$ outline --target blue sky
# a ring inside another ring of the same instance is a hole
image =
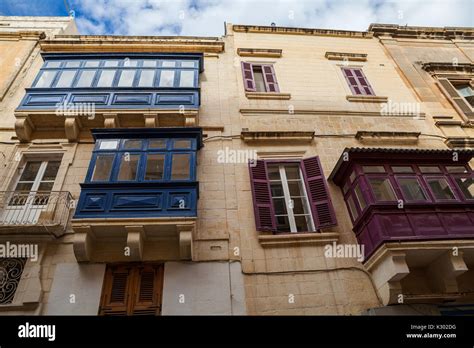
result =
[[[80,34],[152,35],[172,35],[219,36],[223,34],[225,21],[237,24],[246,24],[269,25],[273,22],[280,26],[290,26],[352,30],[366,30],[370,23],[390,23],[404,25],[435,26],[474,26],[474,0],[402,0],[398,1],[378,0],[0,0],[0,15],[57,16],[67,15],[69,10],[73,11]]]

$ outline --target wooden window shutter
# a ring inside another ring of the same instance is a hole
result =
[[[358,82],[360,90],[366,95],[375,95],[375,94],[362,69],[358,68],[354,68],[356,69],[351,69],[353,70],[353,74],[356,78]]]
[[[163,265],[146,265],[138,267],[134,295],[134,302],[132,310],[132,315],[159,315],[161,312],[161,307],[163,280]]]
[[[268,179],[265,160],[256,160],[256,162],[250,162],[249,167],[254,209],[256,228],[259,231],[276,231],[276,222],[271,195],[270,184]]]
[[[312,157],[302,160],[302,169],[305,180],[309,200],[313,214],[316,229],[337,225],[337,222],[333,206],[331,200],[326,180],[323,173],[319,158],[317,157]]]
[[[262,70],[264,77],[267,92],[279,92],[279,88],[276,77],[275,71],[273,65],[262,65]]]
[[[464,98],[464,97],[460,95],[452,84],[448,79],[444,78],[438,79],[438,84],[440,88],[445,95],[459,113],[466,116],[467,118],[472,119],[474,118],[474,113],[472,109],[468,103]]]
[[[107,268],[105,276],[101,302],[100,315],[127,315],[132,277],[132,270],[130,267],[120,266],[112,266]]]
[[[244,86],[246,91],[252,92],[256,92],[256,86],[254,78],[253,69],[252,64],[250,63],[243,62],[241,63],[243,78]]]
[[[163,272],[164,268],[162,264],[155,265],[149,264],[116,265],[108,266],[106,271],[99,314],[108,316],[143,315],[159,315],[161,312],[162,290],[163,284]]]

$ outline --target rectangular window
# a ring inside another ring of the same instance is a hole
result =
[[[419,166],[420,172],[423,173],[441,173],[441,171],[439,167],[437,166]]]
[[[363,172],[366,173],[384,173],[385,171],[385,170],[384,166],[362,166]]]
[[[154,82],[155,72],[154,70],[147,69],[143,69],[141,72],[138,84],[139,87],[152,87],[154,86]]]
[[[101,140],[100,142],[99,149],[102,150],[110,150],[117,149],[119,141],[117,140]]]
[[[436,200],[454,200],[455,198],[454,194],[451,189],[446,179],[444,178],[431,178],[427,179],[428,184]]]
[[[368,180],[377,201],[396,201],[396,196],[393,189],[389,179],[387,178],[369,178]]]
[[[427,198],[417,178],[398,178],[397,180],[404,197],[408,201],[426,201]]]
[[[96,75],[97,70],[85,70],[83,71],[82,71],[76,84],[77,89],[78,88],[87,88],[91,87],[94,79],[95,73]]]
[[[66,62],[65,67],[68,68],[75,68],[80,67],[81,63],[81,61],[77,60],[72,60],[74,61],[70,61]]]
[[[87,61],[86,61],[84,66],[87,68],[95,67],[99,67],[100,63],[100,61],[95,61],[89,60]]]
[[[72,86],[72,83],[76,74],[77,70],[63,70],[57,82],[55,87],[60,88],[68,88]]]
[[[48,68],[59,68],[61,64],[61,61],[49,61],[47,62],[46,62],[44,66]]]
[[[133,85],[134,78],[136,73],[136,70],[122,70],[120,76],[117,87],[132,87]]]
[[[357,219],[359,215],[356,206],[353,199],[352,195],[349,195],[347,199],[347,203],[352,217],[353,221],[357,220]]]
[[[142,147],[143,142],[140,140],[126,139],[123,144],[123,149],[141,149]]]
[[[242,71],[244,83],[245,90],[249,92],[279,92],[279,87],[277,81],[276,76],[273,65],[261,64],[257,64],[245,62],[242,62]]]
[[[162,63],[161,67],[175,67],[176,65],[176,61],[172,60],[163,60]]]
[[[97,85],[97,87],[111,87],[113,83],[116,71],[117,70],[102,70]]]
[[[410,166],[392,166],[392,171],[395,173],[413,173],[413,168]]]
[[[306,232],[315,231],[315,229],[303,179],[300,170],[299,164],[269,164],[268,169],[270,180],[272,199],[275,211],[275,215],[277,223],[277,230],[281,232]]]
[[[148,154],[147,157],[146,167],[145,180],[163,180],[164,172],[165,155],[163,154]]]
[[[175,71],[173,70],[161,70],[160,76],[159,87],[173,87],[174,85],[174,81]]]
[[[171,179],[174,180],[186,180],[190,178],[190,163],[191,155],[189,154],[173,154],[172,156]]]
[[[95,165],[93,170],[92,177],[91,181],[109,181],[112,169],[114,159],[115,155],[113,154],[99,154],[96,158]]]
[[[350,88],[353,95],[375,95],[373,90],[363,72],[361,68],[347,68],[343,67],[342,70],[345,78]]]
[[[48,88],[50,87],[58,72],[59,71],[51,70],[45,70],[40,73],[40,76],[37,81],[35,85],[35,88]]]
[[[138,167],[139,163],[140,155],[134,154],[124,153],[121,158],[119,172],[117,180],[120,181],[135,181],[137,178]]]
[[[156,67],[156,60],[145,60],[144,59],[142,67],[143,66],[144,67],[152,67],[152,68]]]
[[[117,60],[108,60],[104,62],[104,67],[117,67],[119,63]]]

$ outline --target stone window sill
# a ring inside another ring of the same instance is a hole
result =
[[[285,234],[263,235],[259,235],[258,239],[262,247],[289,246],[295,245],[310,244],[327,244],[338,241],[339,234],[332,232],[325,232],[321,233],[315,232],[310,232],[308,233],[291,233]]]
[[[264,92],[246,92],[245,94],[248,99],[270,99],[283,100],[287,100],[291,99],[291,94],[289,93],[284,93]]]
[[[348,95],[347,94],[346,99],[351,102],[357,102],[376,103],[385,103],[388,101],[388,97],[379,96],[365,95]]]

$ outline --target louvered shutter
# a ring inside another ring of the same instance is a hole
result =
[[[375,95],[372,88],[365,75],[363,72],[363,70],[359,68],[354,68],[356,69],[352,69],[352,72],[355,77],[356,78],[359,85],[360,90],[366,95]]]
[[[250,63],[242,62],[241,65],[242,69],[243,79],[245,90],[251,92],[255,92],[256,90],[256,86],[253,73],[252,64]]]
[[[107,268],[105,276],[101,302],[100,315],[127,315],[130,297],[130,291],[132,280],[132,272],[131,268],[122,266],[112,266]]]
[[[144,265],[138,267],[136,271],[136,283],[134,287],[134,299],[132,307],[132,315],[159,315],[161,311],[162,283],[163,279],[163,265]]]
[[[273,65],[262,65],[262,69],[266,86],[266,91],[269,92],[279,92],[279,87],[276,78],[276,76]]]
[[[317,157],[312,157],[302,160],[302,169],[305,180],[309,201],[312,209],[314,222],[317,229],[336,225],[337,223],[333,206],[330,197],[326,180],[323,173],[319,158]]]
[[[259,231],[276,231],[276,222],[271,195],[270,184],[268,179],[265,161],[261,160],[255,160],[257,161],[249,164],[250,178],[251,182],[256,228]]]
[[[444,78],[438,79],[438,84],[445,95],[451,102],[454,106],[456,110],[470,119],[474,118],[474,113],[472,109],[468,103],[457,91],[448,79]]]

